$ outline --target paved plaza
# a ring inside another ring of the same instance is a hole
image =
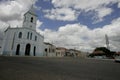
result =
[[[102,60],[90,59],[72,58],[55,58],[37,57],[5,57],[1,56],[0,59],[0,80],[120,80],[120,63],[116,63],[112,60]]]

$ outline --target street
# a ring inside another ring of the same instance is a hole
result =
[[[67,58],[69,57],[63,58],[56,58],[38,57],[6,57],[0,56],[0,80],[120,80],[120,63],[116,63],[112,60],[102,60],[90,59],[72,58]]]

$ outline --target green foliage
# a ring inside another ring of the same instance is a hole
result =
[[[105,47],[98,47],[93,51],[102,51],[107,54],[111,53],[110,52],[110,50]]]

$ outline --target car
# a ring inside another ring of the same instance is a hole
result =
[[[115,62],[120,62],[120,56],[116,56],[118,57],[115,57]]]

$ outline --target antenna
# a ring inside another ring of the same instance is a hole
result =
[[[111,50],[110,49],[109,44],[109,39],[107,35],[108,34],[105,34],[106,44],[107,49]]]

